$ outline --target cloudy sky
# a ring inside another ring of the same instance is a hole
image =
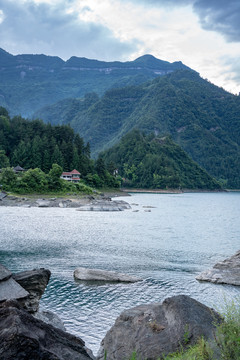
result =
[[[56,55],[66,60],[73,55],[77,56],[109,61],[114,59],[123,61],[132,60],[144,54],[151,54],[160,59],[171,62],[180,61],[199,72],[201,76],[235,94],[240,93],[240,0],[0,0],[0,47],[14,55],[26,53]]]

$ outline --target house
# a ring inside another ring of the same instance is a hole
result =
[[[16,173],[21,173],[27,170],[25,170],[25,169],[18,165],[12,169],[14,170],[13,171]]]
[[[75,169],[70,172],[63,172],[61,176],[59,177],[62,179],[72,182],[79,182],[80,180],[80,176],[81,174]]]

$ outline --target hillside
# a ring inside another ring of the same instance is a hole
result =
[[[182,188],[189,189],[219,189],[220,185],[202,169],[177,145],[168,137],[157,137],[153,135],[144,135],[137,130],[133,130],[123,137],[119,143],[101,154],[106,163],[115,165],[118,169],[119,173],[125,180],[123,185],[130,187],[152,189]]]
[[[112,146],[118,142],[124,134],[135,128],[162,136],[170,134],[173,140],[181,146],[191,157],[195,161],[211,175],[221,180],[224,186],[231,188],[240,188],[240,97],[231,94],[201,78],[196,72],[185,70],[174,72],[137,86],[131,86],[109,90],[100,98],[95,94],[89,94],[81,99],[70,99],[45,108],[35,115],[46,121],[52,123],[70,124],[74,130],[80,133],[84,140],[90,142],[93,156],[97,156],[99,152]]]
[[[31,115],[43,106],[52,104],[58,101],[69,97],[74,98],[82,97],[89,92],[95,92],[101,96],[108,89],[121,86],[141,84],[146,81],[179,69],[187,69],[187,67],[180,62],[171,63],[159,60],[150,55],[146,55],[139,58],[134,61],[124,62],[106,62],[84,58],[72,57],[68,60],[64,61],[58,57],[42,55],[36,55],[26,54],[13,56],[0,48],[0,106],[6,107],[11,115],[33,116]]]

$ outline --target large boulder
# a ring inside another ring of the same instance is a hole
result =
[[[194,344],[199,337],[203,336],[208,339],[213,339],[215,328],[213,323],[220,320],[220,316],[213,310],[188,296],[182,295],[167,298],[161,305],[160,303],[141,305],[122,312],[111,329],[107,333],[101,344],[101,347],[97,359],[104,360],[104,354],[107,353],[107,360],[121,360],[130,359],[132,353],[136,350],[137,359],[142,360],[150,359],[155,360],[188,345]]]
[[[39,302],[42,296],[49,281],[51,274],[50,270],[42,268],[38,269],[20,272],[13,275],[14,280],[21,285],[21,287],[28,291],[29,294],[26,299],[21,300],[21,303],[24,308],[30,312],[33,313],[37,311],[39,307]]]
[[[113,271],[109,271],[98,269],[91,269],[82,267],[78,267],[74,272],[74,275],[75,279],[85,281],[93,281],[114,282],[126,282],[131,283],[136,282],[141,280],[141,279],[131,275],[120,273]]]
[[[214,265],[212,269],[204,271],[196,277],[197,280],[202,281],[206,281],[218,284],[228,284],[233,285],[240,286],[240,249],[236,254],[229,258],[225,259],[225,260]]]
[[[27,360],[31,359],[38,360],[86,360],[91,359],[86,350],[84,341],[66,332],[47,324],[46,323],[35,318],[30,314],[19,306],[18,302],[4,302],[0,308],[0,360]]]
[[[21,299],[25,298],[30,294],[12,278],[12,273],[6,268],[2,265],[0,263],[0,302],[2,301],[16,299]]]

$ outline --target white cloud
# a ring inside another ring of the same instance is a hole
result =
[[[220,32],[216,32],[219,27],[218,23],[229,23],[229,17],[224,15],[224,7],[222,2],[201,0],[182,0],[178,2],[170,0],[140,0],[18,0],[17,4],[12,0],[1,0],[0,8],[5,17],[1,24],[1,11],[0,15],[0,47],[13,53],[45,53],[51,55],[57,55],[65,59],[73,55],[106,60],[131,60],[144,54],[149,53],[163,60],[172,61],[181,61],[214,83],[236,93],[240,92],[239,77],[239,67],[234,65],[240,54],[240,48],[238,42],[227,42],[222,34],[223,25]],[[210,17],[206,27],[207,15],[211,9],[216,10],[219,3],[219,11]],[[238,27],[234,22],[235,35]],[[233,6],[234,1],[230,0],[229,4]],[[203,18],[206,30],[203,29]],[[208,28],[215,31],[207,31]]]
[[[0,25],[4,20],[4,14],[2,10],[0,10]]]
[[[223,87],[229,91],[236,93],[240,92],[240,86],[234,75],[234,69],[231,69],[222,59],[227,55],[235,59],[240,57],[240,49],[238,43],[228,43],[219,33],[202,29],[196,13],[194,13],[191,6],[173,7],[157,7],[147,6],[142,3],[138,4],[130,2],[103,0],[99,2],[93,0],[89,1],[85,0],[78,5],[79,18],[86,22],[93,22],[107,27],[121,42],[139,40],[139,43],[135,51],[133,50],[130,58],[133,59],[143,54],[150,53],[161,59],[173,62],[179,60],[200,73],[203,77],[208,79],[217,85]],[[88,6],[87,11],[81,11]]]

